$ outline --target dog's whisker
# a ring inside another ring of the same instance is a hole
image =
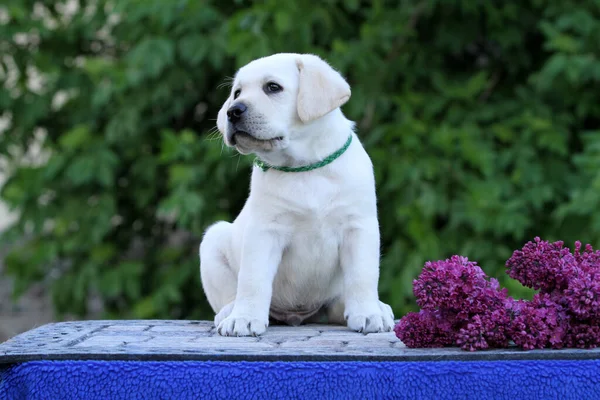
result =
[[[221,89],[227,87],[231,88],[233,83],[234,79],[233,77],[226,77],[224,80],[224,81],[217,85],[217,89]]]
[[[221,139],[221,135],[217,127],[213,127],[207,131],[205,135],[204,140],[212,141],[215,140],[219,140]]]
[[[206,139],[210,140],[219,139],[220,137],[221,136],[219,131],[217,130],[211,130],[206,133]]]

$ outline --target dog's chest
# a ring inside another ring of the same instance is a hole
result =
[[[340,249],[343,235],[341,230],[335,228],[335,225],[325,223],[317,218],[304,217],[296,222],[290,232],[289,240],[282,254],[282,258],[274,284],[273,303],[288,311],[297,310],[309,310],[330,301],[339,292],[340,282]]]
[[[304,231],[308,229],[312,231],[321,230],[328,230],[335,227],[347,220],[348,214],[353,212],[353,204],[357,201],[348,188],[333,177],[320,176],[309,179],[290,179],[279,182],[276,195],[279,217],[285,221],[286,225],[296,230]]]
[[[353,198],[338,185],[326,179],[306,182],[298,181],[295,186],[288,187],[290,195],[281,200],[281,209],[277,216],[278,224],[286,232],[287,244],[283,253],[274,288],[274,302],[291,309],[301,309],[312,304],[321,304],[331,299],[332,294],[338,291],[340,251],[353,206]]]

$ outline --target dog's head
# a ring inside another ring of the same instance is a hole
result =
[[[217,126],[228,146],[235,147],[241,154],[271,152],[287,148],[306,126],[318,120],[347,102],[351,94],[349,85],[339,73],[316,55],[282,53],[255,60],[239,70],[234,79],[230,95],[218,113]]]

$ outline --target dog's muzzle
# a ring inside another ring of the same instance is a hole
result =
[[[239,133],[247,134],[246,130],[240,129],[239,125],[243,118],[248,108],[243,102],[239,102],[234,104],[226,111],[227,117],[230,127],[228,135],[228,140],[231,145],[236,145],[237,141],[235,136]]]
[[[243,114],[247,111],[247,107],[244,103],[240,102],[236,103],[230,107],[227,111],[227,116],[230,123],[234,124],[238,122],[242,119]]]

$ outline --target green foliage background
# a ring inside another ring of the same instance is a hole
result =
[[[61,3],[12,0],[4,4],[0,24],[0,114],[11,122],[0,138],[0,155],[8,158],[8,179],[0,198],[20,213],[18,221],[2,238],[15,246],[6,260],[7,271],[15,277],[17,295],[37,280],[49,280],[57,313],[85,314],[90,294],[101,295],[108,318],[209,318],[211,314],[200,287],[197,248],[204,228],[218,219],[230,220],[240,211],[248,191],[250,160],[223,148],[218,135],[211,135],[217,112],[229,89],[218,84],[250,60],[277,52],[310,52],[323,56],[346,76],[354,93],[343,111],[357,123],[359,134],[375,164],[382,236],[381,296],[394,307],[397,317],[415,307],[410,284],[425,262],[458,253],[478,261],[490,275],[500,277],[515,296],[531,294],[504,277],[503,266],[512,251],[537,235],[550,240],[600,242],[600,4],[594,0],[450,1],[446,0],[362,1],[129,0],[84,2],[75,14],[63,16]],[[37,133],[50,157],[35,165],[17,162]],[[41,87],[28,83],[36,71],[44,78]]]

